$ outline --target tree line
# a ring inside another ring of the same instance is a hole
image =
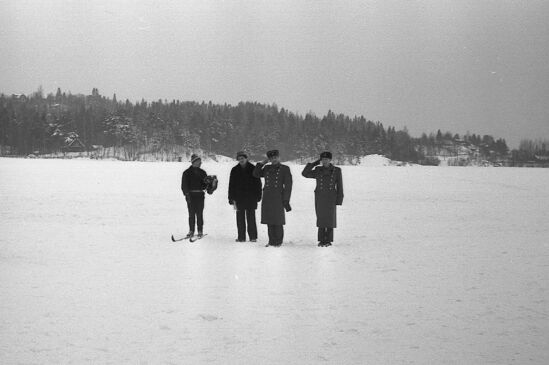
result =
[[[111,97],[102,96],[95,87],[89,95],[65,93],[58,89],[56,93],[45,94],[41,88],[29,95],[0,95],[0,143],[2,154],[23,155],[34,153],[46,154],[59,151],[72,140],[78,139],[89,149],[99,146],[123,150],[123,159],[138,159],[141,153],[161,153],[168,154],[183,150],[201,150],[232,157],[236,151],[244,149],[254,158],[262,158],[266,150],[277,148],[283,152],[283,159],[310,158],[325,150],[331,150],[339,163],[344,163],[346,159],[357,161],[362,156],[370,154],[382,154],[394,160],[434,164],[432,158],[444,145],[462,143],[478,146],[481,157],[490,159],[505,158],[509,152],[504,139],[495,139],[491,136],[470,134],[462,136],[448,132],[425,134],[418,138],[412,138],[406,128],[399,130],[392,126],[385,127],[381,122],[368,120],[363,116],[350,117],[330,111],[321,117],[309,112],[303,116],[272,104],[263,104],[255,102],[241,102],[236,105],[174,100],[140,101],[119,101],[115,94]]]

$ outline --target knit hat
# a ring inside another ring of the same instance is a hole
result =
[[[267,155],[268,159],[269,158],[276,156],[279,156],[279,151],[277,150],[272,150],[268,151],[266,155]]]
[[[242,156],[243,157],[248,158],[248,156],[246,152],[244,151],[238,151],[236,155],[236,159],[237,159]]]
[[[191,157],[191,163],[193,163],[197,160],[202,159],[196,154],[192,154]]]
[[[332,153],[327,151],[320,153],[320,159],[325,158],[332,159]]]

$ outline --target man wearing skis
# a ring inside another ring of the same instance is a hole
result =
[[[197,237],[202,239],[203,233],[203,221],[204,199],[205,197],[204,190],[208,188],[207,181],[206,183],[207,174],[204,170],[200,168],[202,162],[200,157],[194,153],[191,157],[191,166],[183,172],[181,184],[181,188],[186,199],[189,216],[188,220],[189,224],[189,232],[185,238],[191,238],[194,236],[195,228],[195,222],[197,227],[198,233]]]
[[[235,207],[238,233],[237,242],[245,242],[246,238],[246,224],[250,242],[257,242],[257,227],[255,215],[257,204],[261,200],[262,194],[262,187],[261,180],[253,175],[255,165],[249,162],[247,153],[243,151],[238,151],[236,157],[239,163],[231,169],[228,193],[228,197],[229,203]]]
[[[267,224],[269,240],[267,246],[272,246],[279,247],[283,241],[284,231],[283,226],[285,223],[285,211],[289,212],[291,208],[289,203],[292,189],[292,175],[289,167],[280,163],[279,150],[272,150],[267,152],[267,158],[263,162],[257,163],[253,173],[256,178],[263,177],[265,181],[261,211],[261,224]],[[270,161],[270,165],[266,164]]]
[[[315,200],[315,209],[317,218],[318,236],[318,247],[324,247],[331,246],[333,239],[333,229],[336,228],[336,205],[342,205],[343,197],[343,186],[341,169],[331,164],[332,156],[331,152],[324,152],[320,154],[320,159],[306,165],[302,173],[303,177],[316,179]]]

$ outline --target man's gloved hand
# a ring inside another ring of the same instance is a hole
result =
[[[316,159],[313,163],[314,166],[318,165],[322,162],[321,161],[319,158],[317,161]]]
[[[284,208],[286,211],[287,212],[291,211],[292,209],[289,203],[289,201],[283,201],[283,204]]]

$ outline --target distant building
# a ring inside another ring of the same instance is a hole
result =
[[[79,138],[73,138],[68,141],[63,147],[61,147],[62,152],[82,152],[86,151],[86,147],[85,146]]]
[[[26,101],[28,99],[26,95],[22,94],[12,94],[12,98],[18,100],[22,101]]]

